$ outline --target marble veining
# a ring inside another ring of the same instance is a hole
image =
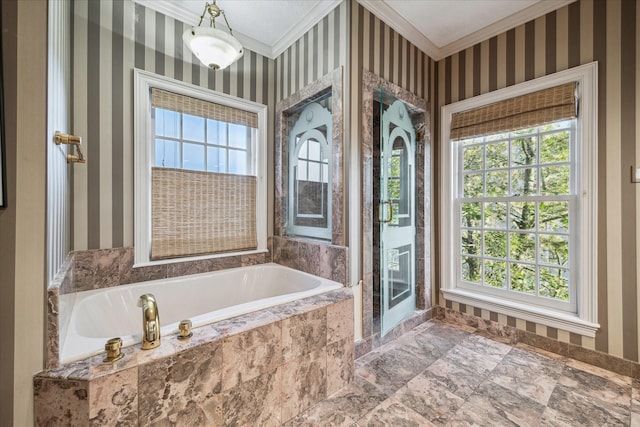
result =
[[[348,248],[300,238],[273,236],[273,242],[274,246],[273,251],[273,259],[276,263],[344,284],[348,284]]]
[[[143,352],[138,345],[124,349],[124,358],[113,364],[102,364],[104,354],[63,365],[37,374],[34,378],[34,391],[37,425],[179,425],[200,426],[223,425],[279,425],[325,398],[329,394],[342,389],[350,383],[354,375],[353,308],[353,291],[343,288],[194,329],[192,338],[186,341],[178,341],[174,335],[163,336],[161,347]],[[332,319],[329,323],[327,315],[330,311]]]
[[[282,328],[281,323],[277,322],[224,338],[222,345],[222,355],[225,360],[234,359],[234,363],[224,364],[222,389],[227,390],[247,381],[251,380],[263,373],[272,371],[277,367],[283,364],[282,337]]]
[[[469,327],[495,339],[500,339],[507,343],[514,344],[518,343],[527,345],[542,351],[552,353],[564,357],[568,357],[573,360],[582,362],[626,376],[640,378],[640,363],[635,362],[597,351],[585,348],[580,345],[569,342],[564,342],[528,331],[519,329],[514,326],[506,325],[498,322],[448,308],[439,307],[439,317],[447,322],[454,323],[463,327]],[[445,301],[448,306],[450,301]]]
[[[400,338],[382,345],[356,360],[356,374],[351,384],[334,393],[288,422],[284,426],[575,426],[599,427],[607,425],[636,426],[639,420],[640,380],[609,371],[523,343],[511,343],[503,337],[492,339],[486,336],[486,330],[432,321],[416,326]],[[390,368],[394,363],[398,369]]]
[[[354,353],[353,338],[349,337],[339,341],[328,344],[326,348],[327,354],[327,378],[326,382],[327,394],[331,394],[339,390],[346,384],[350,382],[354,375]]]
[[[324,399],[327,395],[327,349],[324,347],[320,349],[309,353],[308,357],[299,357],[286,363],[282,368],[283,376],[283,380],[281,397],[282,409],[282,419],[287,420],[292,418],[315,403]]]
[[[213,412],[216,416],[215,425],[230,426],[246,425],[265,426],[279,426],[282,422],[282,415],[280,390],[282,390],[282,367],[273,371],[268,372],[223,393],[220,398],[217,406]]]
[[[139,401],[138,390],[138,369],[134,367],[129,369],[123,370],[111,375],[101,377],[90,383],[89,419],[91,426],[109,426],[115,424],[121,426],[134,426],[138,425],[138,405]]]
[[[52,425],[83,425],[89,418],[89,384],[85,381],[71,381],[52,378],[34,378],[34,411],[35,425],[39,426]]]
[[[222,351],[220,341],[215,341],[181,352],[176,355],[144,364],[139,367],[139,425],[146,425],[164,418],[182,418],[183,411],[204,413],[206,421],[212,421],[213,417],[208,418],[202,408],[211,399],[221,391]]]

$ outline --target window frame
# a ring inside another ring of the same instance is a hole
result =
[[[218,258],[267,252],[267,182],[266,178],[268,145],[267,134],[267,106],[259,103],[235,97],[205,88],[158,75],[139,69],[134,69],[134,266],[139,267],[214,258]],[[254,113],[258,115],[258,127],[256,131],[255,152],[255,174],[257,183],[256,206],[256,228],[258,244],[256,250],[211,254],[156,260],[150,260],[151,236],[151,167],[155,164],[154,151],[155,124],[152,118],[152,108],[149,94],[152,87]]]
[[[594,337],[599,325],[597,321],[597,102],[597,61],[516,85],[447,105],[441,107],[441,151],[442,179],[440,187],[442,196],[441,213],[441,288],[444,298],[451,301],[465,304],[587,336]],[[458,281],[461,266],[458,265],[460,248],[459,241],[460,230],[458,217],[459,207],[457,195],[462,175],[462,168],[456,143],[450,142],[450,127],[453,114],[573,81],[578,82],[579,100],[579,114],[576,120],[576,140],[572,171],[575,175],[576,215],[571,231],[570,242],[575,269],[570,270],[575,277],[576,288],[575,293],[577,307],[572,312],[511,299],[465,287]]]

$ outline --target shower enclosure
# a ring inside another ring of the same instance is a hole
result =
[[[362,263],[363,275],[363,338],[378,342],[375,337],[394,336],[401,332],[403,323],[426,313],[420,310],[431,308],[430,281],[430,232],[429,196],[430,190],[430,157],[427,108],[425,101],[397,86],[369,72],[365,72],[363,79],[363,140],[362,149],[363,183]]]
[[[375,279],[378,295],[374,297],[378,300],[380,326],[382,336],[414,311],[416,307],[415,280],[415,248],[416,244],[415,203],[415,158],[416,134],[409,111],[405,103],[380,90],[378,99],[374,101],[374,123],[379,123],[376,130],[378,143],[374,150],[374,176],[379,178],[374,196],[378,209],[377,226],[374,230],[374,238],[378,246]]]

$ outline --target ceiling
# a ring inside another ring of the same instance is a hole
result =
[[[357,0],[365,7],[434,59],[438,60],[576,0]],[[340,0],[218,0],[218,6],[224,10],[235,35],[245,47],[270,58],[275,58],[339,4]],[[135,0],[140,4],[180,20],[190,25],[197,25],[205,4],[205,0]],[[220,17],[216,22],[223,23]]]

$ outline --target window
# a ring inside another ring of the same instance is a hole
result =
[[[593,337],[597,326],[596,309],[596,196],[597,182],[595,128],[595,65],[591,64],[443,107],[442,123],[443,167],[447,177],[443,185],[442,237],[442,286],[444,298]],[[570,101],[561,108],[556,101],[545,105],[549,99],[561,97]],[[578,93],[579,115],[575,115],[574,94]]]
[[[266,106],[239,99],[135,69],[136,96],[135,101],[135,226],[135,265],[157,264],[179,258],[204,258],[266,251],[266,183],[265,179],[266,159]]]
[[[152,108],[152,121],[155,121],[155,146],[154,165],[160,167],[248,175],[255,174],[252,148],[256,135],[255,128],[197,116],[161,108]]]
[[[471,289],[480,286],[484,292],[509,293],[507,297],[554,307],[575,312],[575,298],[568,297],[575,294],[575,280],[570,280],[570,271],[575,269],[570,258],[570,232],[575,220],[576,193],[572,188],[570,175],[575,139],[575,120],[566,120],[532,128],[462,140],[456,143],[462,168],[457,195],[459,209],[460,249],[457,261],[460,265],[460,284]]]

